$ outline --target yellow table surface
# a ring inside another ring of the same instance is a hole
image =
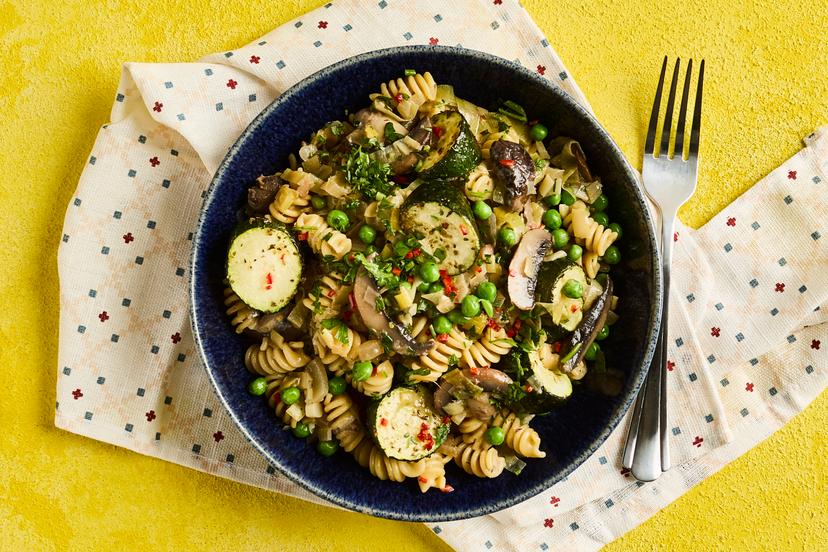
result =
[[[263,548],[282,550],[350,549],[447,550],[423,525],[393,522],[316,506],[211,476],[57,430],[53,427],[58,316],[56,254],[64,213],[98,129],[107,119],[123,61],[187,61],[245,43],[323,2],[255,0],[240,2],[165,0],[0,1],[0,91],[2,166],[0,173],[0,309],[0,550],[88,549],[164,549],[198,546],[218,549]],[[598,7],[599,3],[523,1],[590,100],[597,115],[635,165],[640,166],[644,132],[661,57],[665,54],[707,58],[702,155],[698,192],[683,212],[684,221],[698,226],[800,148],[800,139],[828,119],[828,4],[779,0],[757,10],[750,1],[660,2],[658,6],[627,0]],[[611,550],[825,549],[828,398],[824,395],[766,442],[703,483],[637,529],[607,547]],[[706,4],[685,12],[687,4]]]

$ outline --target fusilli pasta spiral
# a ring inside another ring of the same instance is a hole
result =
[[[274,409],[276,414],[283,422],[287,426],[293,428],[304,419],[304,401],[302,397],[292,405],[288,405],[283,402],[279,395],[282,391],[290,387],[299,387],[300,383],[300,376],[293,374],[284,378],[277,387],[273,389],[273,393],[268,399],[275,403]],[[291,415],[294,410],[303,413],[298,418]]]
[[[413,119],[417,114],[419,107],[424,103],[435,99],[437,86],[432,76],[428,71],[423,74],[419,73],[402,78],[395,79],[381,85],[379,93],[370,94],[374,109],[400,122]],[[395,104],[395,108],[391,108],[389,104]]]
[[[296,219],[294,229],[307,233],[307,240],[312,249],[315,253],[324,257],[329,256],[340,259],[351,250],[352,243],[351,239],[341,232],[330,227],[322,217],[316,214],[303,213]]]
[[[465,444],[471,445],[478,449],[489,445],[484,442],[484,434],[487,429],[488,425],[486,421],[475,418],[467,417],[458,425],[458,429],[462,436],[462,439]]]
[[[381,480],[389,480],[397,482],[401,482],[408,478],[418,477],[424,472],[426,465],[426,460],[422,459],[417,461],[406,461],[390,458],[378,447],[373,446],[370,453],[368,468],[373,475]]]
[[[271,331],[270,335],[263,338],[260,345],[252,345],[246,350],[244,362],[249,372],[261,375],[290,372],[306,365],[310,362],[310,358],[303,351],[304,344],[300,341],[294,342],[286,342],[282,336],[276,331]]]
[[[575,237],[584,240],[584,244],[586,249],[597,254],[599,256],[603,256],[610,245],[617,239],[617,235],[614,231],[599,224],[589,216],[589,212],[587,206],[582,202],[576,202],[572,206],[568,216],[570,225],[568,229]]]
[[[499,476],[505,468],[505,459],[499,455],[496,449],[490,447],[479,450],[468,444],[464,443],[458,445],[454,458],[455,464],[468,473],[478,477],[493,478]]]
[[[394,370],[392,363],[387,360],[374,367],[371,377],[363,381],[353,381],[352,383],[354,388],[361,393],[368,396],[379,396],[388,392],[391,388],[393,382]]]
[[[515,414],[515,413],[505,410],[496,415],[492,422],[492,426],[496,426],[502,428],[505,433],[505,444],[520,456],[531,458],[543,458],[547,455],[539,449],[541,440],[539,434],[525,423]]]
[[[257,324],[258,312],[246,305],[232,289],[229,285],[224,288],[224,304],[226,308],[226,314],[231,317],[231,323],[237,333],[241,333],[248,329],[254,330]]]
[[[448,370],[449,366],[458,363],[463,353],[469,346],[469,340],[461,331],[453,327],[445,342],[435,341],[434,345],[428,354],[420,357],[411,364],[412,371],[424,370],[428,372],[424,374],[413,373],[409,378],[414,382],[434,382],[444,373]]]
[[[494,182],[485,163],[479,163],[471,172],[465,184],[465,194],[469,200],[474,201],[491,199],[494,188]]]
[[[483,333],[480,339],[471,344],[468,348],[463,351],[461,359],[461,364],[469,368],[477,368],[488,367],[493,365],[500,361],[501,357],[506,354],[511,350],[512,346],[511,342],[503,329],[496,330],[490,329],[486,329]]]
[[[344,326],[336,329],[319,328],[314,335],[313,340],[318,356],[323,357],[322,350],[331,353],[347,360],[351,366],[359,358],[359,349],[363,339],[360,334],[347,326]],[[338,335],[341,331],[343,335]],[[343,340],[339,338],[345,336]]]
[[[296,189],[286,186],[281,186],[274,199],[271,203],[268,208],[270,215],[275,219],[283,223],[288,224],[294,223],[299,216],[309,209],[309,198],[300,196]]]
[[[445,465],[452,458],[437,452],[425,459],[425,465],[422,473],[418,478],[418,483],[420,490],[424,493],[431,488],[444,489],[446,486]]]
[[[322,276],[316,283],[307,296],[303,298],[303,303],[305,307],[321,318],[329,318],[338,314],[341,306],[347,301],[347,297],[351,287],[342,285],[342,275],[335,272],[331,272]]]

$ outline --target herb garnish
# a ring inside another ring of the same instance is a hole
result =
[[[404,137],[395,131],[393,123],[389,121],[386,124],[384,128],[384,135],[386,142],[393,142]]]
[[[354,188],[372,200],[376,199],[378,192],[387,195],[394,189],[394,184],[389,181],[390,166],[386,164],[371,158],[361,145],[352,149],[343,167],[346,179]]]
[[[334,334],[337,340],[344,344],[349,344],[349,333],[348,328],[343,321],[335,318],[323,320],[321,325],[324,329],[331,330],[335,330]]]

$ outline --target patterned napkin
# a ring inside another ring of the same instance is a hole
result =
[[[421,1],[414,3],[341,0],[296,19],[243,48],[210,55],[192,64],[125,64],[109,123],[102,128],[68,209],[59,256],[61,306],[56,425],[64,429],[238,481],[321,502],[279,474],[242,436],[218,401],[199,361],[190,330],[186,275],[192,237],[204,192],[229,146],[261,109],[298,80],[336,61],[366,51],[403,44],[460,45],[512,59],[549,79],[588,108],[587,102],[544,36],[514,0]],[[818,306],[828,300],[828,229],[823,214],[828,206],[828,127],[806,138],[806,147],[699,230],[678,228],[672,295],[669,377],[674,468],[652,484],[636,483],[619,464],[626,423],[571,477],[529,501],[491,516],[430,526],[433,531],[456,549],[595,549],[639,524],[700,481],[769,435],[816,397],[826,385],[826,320]]]

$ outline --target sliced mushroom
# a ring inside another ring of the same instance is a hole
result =
[[[268,207],[275,197],[281,185],[286,183],[279,175],[262,175],[256,179],[256,184],[248,189],[247,210],[249,215],[254,215],[267,213]]]
[[[305,399],[306,403],[317,403],[322,401],[328,392],[328,377],[327,372],[323,364],[318,359],[314,359],[305,367],[305,372],[309,375],[311,380],[309,388],[307,390]]]
[[[602,293],[585,313],[581,321],[572,334],[562,353],[564,356],[575,347],[581,346],[561,367],[561,372],[570,373],[583,360],[587,350],[595,339],[598,333],[605,323],[610,308],[613,286],[612,280],[607,277],[607,283]]]
[[[573,140],[571,147],[572,154],[575,158],[578,170],[579,173],[583,182],[593,182],[594,180],[587,164],[585,155],[579,143]]]
[[[463,370],[463,374],[473,382],[487,392],[493,392],[504,393],[514,381],[503,371],[493,368],[478,368],[474,374],[470,369]]]
[[[551,234],[543,228],[527,231],[523,236],[511,261],[509,268],[509,274],[507,288],[511,302],[519,309],[528,310],[534,306],[535,299],[534,295],[539,267],[552,244]]]
[[[529,198],[530,188],[534,181],[535,173],[535,166],[529,154],[520,144],[510,141],[498,140],[492,144],[490,151],[490,157],[493,167],[493,172],[498,183],[502,186],[505,205],[512,211],[518,211],[522,210]]]
[[[385,338],[390,338],[392,347],[395,352],[402,355],[423,355],[429,352],[433,345],[433,340],[422,343],[416,341],[400,324],[393,320],[385,313],[377,310],[375,301],[380,295],[375,284],[364,269],[360,269],[354,284],[354,297],[357,311],[366,327],[379,336],[381,340]]]

